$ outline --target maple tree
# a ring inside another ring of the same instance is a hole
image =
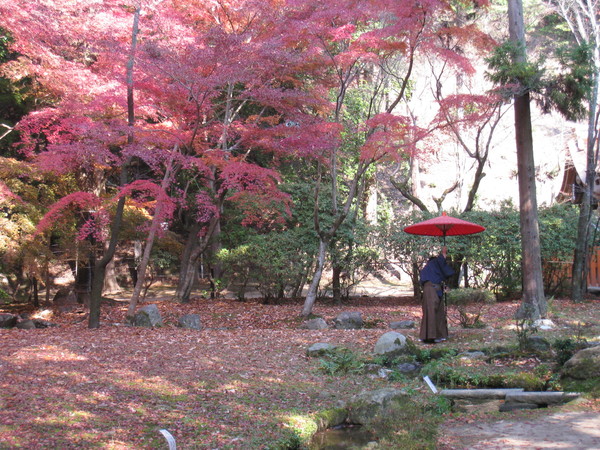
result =
[[[368,169],[380,161],[397,159],[414,152],[418,141],[423,138],[423,130],[412,126],[410,119],[397,113],[396,108],[404,97],[412,75],[416,55],[421,52],[432,54],[444,54],[449,64],[464,68],[470,68],[468,61],[457,52],[449,51],[439,44],[441,35],[460,33],[460,27],[450,27],[445,19],[454,13],[450,4],[443,2],[362,2],[358,3],[349,1],[332,8],[324,6],[312,5],[295,16],[296,28],[303,30],[300,35],[307,42],[310,49],[318,49],[313,64],[317,64],[329,75],[327,88],[333,101],[332,109],[325,119],[338,138],[318,162],[319,175],[315,186],[316,200],[325,173],[331,186],[330,224],[322,225],[316,201],[314,219],[319,241],[316,269],[309,287],[302,314],[306,316],[311,313],[324,267],[327,252],[339,229],[357,205],[356,198],[365,182]],[[368,78],[370,87],[367,111],[361,118],[345,116],[350,92],[361,87],[361,81]],[[356,160],[356,165],[345,179],[341,178],[345,160]],[[358,143],[350,147],[342,145],[344,134],[358,136]],[[399,81],[397,90],[384,89],[390,78],[390,73]],[[345,194],[341,195],[340,182],[344,185]],[[474,36],[479,36],[473,27],[469,29]]]
[[[97,0],[81,13],[74,2],[41,2],[34,8],[10,8],[8,2],[2,2],[3,25],[14,33],[14,47],[22,56],[10,66],[12,71],[34,76],[53,94],[54,103],[29,115],[19,124],[22,154],[46,171],[74,174],[80,191],[95,194],[100,210],[87,205],[87,215],[80,224],[93,248],[91,256],[99,283],[119,241],[120,216],[137,181],[145,179],[154,190],[138,207],[149,213],[148,233],[137,286],[130,302],[133,315],[156,234],[172,222],[185,239],[176,298],[189,301],[202,256],[218,254],[223,211],[233,205],[244,213],[243,225],[265,230],[283,225],[282,217],[291,212],[290,196],[281,192],[279,166],[293,159],[316,167],[313,224],[319,240],[316,265],[302,314],[310,315],[328,254],[333,261],[334,283],[342,271],[342,257],[334,250],[342,225],[352,231],[373,166],[381,162],[406,161],[425,149],[422,140],[449,131],[460,141],[458,132],[492,119],[495,101],[492,97],[457,95],[438,99],[440,113],[430,129],[415,126],[414,117],[400,113],[421,55],[442,61],[444,66],[467,73],[473,70],[463,51],[467,46],[483,48],[491,42],[472,24],[458,19],[461,12],[450,2],[343,1],[334,8],[312,0],[279,2],[231,1],[135,2],[128,4]],[[488,156],[477,140],[472,154],[481,170]],[[43,13],[52,18],[40,33],[26,33],[40,26]],[[478,169],[467,208],[471,206],[482,171]],[[329,183],[327,202],[322,201],[324,182]],[[99,301],[101,288],[95,284],[93,302]]]
[[[316,94],[294,89],[295,72],[304,59],[294,51],[279,51],[287,46],[269,27],[277,8],[264,9],[264,2],[222,2],[218,4],[162,2],[140,2],[130,5],[98,1],[80,13],[75,4],[40,4],[35,8],[10,8],[3,3],[4,23],[15,35],[15,49],[24,56],[15,66],[28,74],[34,74],[52,90],[57,102],[50,107],[31,114],[19,123],[22,153],[45,170],[63,173],[74,172],[88,193],[113,199],[86,219],[86,227],[99,226],[97,219],[109,210],[112,201],[117,205],[109,220],[101,224],[112,232],[94,236],[111,242],[101,258],[89,255],[94,264],[92,295],[93,311],[97,311],[104,271],[115,250],[124,206],[129,183],[140,176],[153,178],[170,171],[163,184],[178,200],[182,216],[188,216],[189,230],[177,295],[182,301],[189,299],[199,257],[211,242],[217,241],[221,210],[227,202],[234,202],[247,213],[243,223],[257,226],[274,220],[287,210],[288,196],[278,190],[279,177],[276,171],[256,163],[255,152],[266,151],[276,159],[291,152],[300,155],[320,149],[326,141],[318,132],[321,125],[314,121],[299,130],[285,124],[290,120],[309,116],[302,109],[321,109],[324,102]],[[120,186],[115,196],[106,189],[107,184]],[[151,229],[155,229],[163,218],[155,213]],[[52,16],[48,26],[39,21],[42,14]],[[146,244],[146,261],[152,245],[152,232]],[[96,313],[90,315],[90,326],[98,326]],[[40,33],[28,34],[27,30],[43,27]],[[134,308],[139,287],[131,302]]]

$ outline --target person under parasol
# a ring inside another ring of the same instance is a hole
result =
[[[420,272],[420,283],[423,290],[422,313],[423,311],[419,336],[421,340],[426,343],[438,343],[444,341],[448,338],[448,332],[446,308],[443,296],[446,288],[445,281],[454,274],[454,270],[447,262],[447,248],[444,246],[440,255],[431,257]]]
[[[446,311],[444,282],[455,273],[447,262],[446,236],[465,235],[480,233],[485,230],[483,226],[450,216],[443,212],[441,216],[404,227],[405,233],[428,236],[439,236],[443,237],[442,253],[437,256],[432,256],[420,273],[420,281],[423,291],[423,297],[422,308],[423,312],[420,331],[420,339],[426,343],[437,343],[448,339],[448,331]]]

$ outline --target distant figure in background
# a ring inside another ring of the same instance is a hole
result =
[[[454,274],[454,270],[449,266],[446,260],[447,248],[444,246],[440,255],[431,257],[425,266],[420,272],[420,282],[423,288],[423,298],[422,309],[423,313],[420,330],[420,339],[426,343],[436,343],[444,341],[448,338],[448,331],[445,305],[443,300],[444,288],[443,283],[446,279]]]

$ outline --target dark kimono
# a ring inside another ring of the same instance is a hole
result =
[[[420,282],[423,287],[423,298],[422,309],[423,313],[420,331],[420,339],[426,342],[432,342],[438,340],[445,340],[448,336],[448,330],[445,306],[443,300],[443,291],[442,282],[454,274],[454,270],[447,264],[446,259],[443,255],[431,258],[420,272]]]

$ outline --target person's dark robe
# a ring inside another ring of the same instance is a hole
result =
[[[448,265],[444,256],[440,255],[430,259],[424,268],[420,271],[420,281],[423,288],[423,298],[422,309],[423,313],[420,331],[420,339],[426,342],[433,342],[436,340],[447,339],[448,335],[448,331],[445,305],[443,299],[443,281],[454,274],[454,270]]]

